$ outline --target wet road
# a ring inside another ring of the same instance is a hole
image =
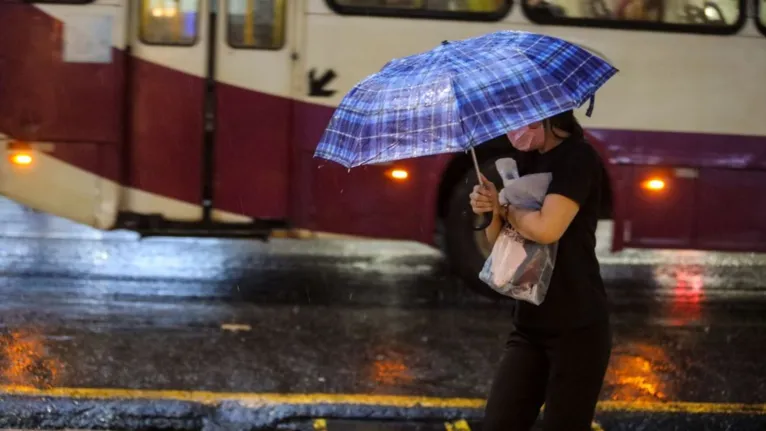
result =
[[[131,233],[100,233],[0,202],[0,383],[8,394],[30,385],[48,391],[58,388],[102,388],[101,396],[134,396],[128,390],[207,391],[218,393],[299,394],[352,394],[356,403],[366,396],[422,396],[446,399],[482,399],[486,394],[510,324],[508,304],[492,302],[470,292],[446,275],[440,255],[426,247],[410,243],[325,240],[256,242],[228,240],[168,239],[137,240]],[[763,412],[745,414],[749,404],[766,404],[766,256],[685,252],[629,252],[613,255],[601,250],[603,272],[614,311],[615,345],[602,397],[599,420],[603,429],[766,429]],[[328,430],[361,429],[358,424],[330,420]],[[420,429],[445,429],[444,421],[436,421]],[[418,429],[416,425],[389,424],[387,429]],[[685,403],[679,412],[669,407],[673,402]],[[317,429],[315,423],[292,425]]]

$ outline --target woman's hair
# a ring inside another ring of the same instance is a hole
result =
[[[584,132],[582,127],[574,115],[573,111],[569,110],[555,115],[544,120],[544,124],[557,138],[562,139],[567,137],[557,135],[555,129],[559,129],[568,133],[570,137],[577,139],[584,139]]]

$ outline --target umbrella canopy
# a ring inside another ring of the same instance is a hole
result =
[[[612,65],[577,45],[555,37],[520,31],[502,31],[443,44],[427,52],[390,61],[381,70],[358,83],[344,98],[335,112],[318,145],[315,156],[334,161],[348,168],[363,165],[445,153],[465,151],[509,131],[581,106],[617,71]]]

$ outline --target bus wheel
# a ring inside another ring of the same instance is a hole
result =
[[[472,227],[475,221],[475,216],[470,208],[469,195],[477,182],[476,175],[474,169],[468,169],[454,187],[449,198],[448,210],[444,222],[444,233],[446,253],[452,271],[463,280],[465,285],[473,291],[489,298],[498,299],[505,297],[496,292],[478,278],[485,261],[491,251],[490,245],[483,231],[474,231]],[[484,175],[498,186],[498,190],[502,188],[502,181],[494,166],[494,159],[481,163],[481,168]]]

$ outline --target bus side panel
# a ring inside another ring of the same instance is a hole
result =
[[[292,169],[290,188],[291,197],[290,202],[290,219],[296,227],[312,230],[317,230],[317,225],[314,219],[318,211],[315,199],[315,188],[312,183],[319,163],[313,156],[316,145],[332,115],[335,108],[294,101],[292,105],[291,151]]]
[[[313,230],[360,236],[410,240],[432,243],[434,238],[435,209],[436,193],[446,161],[442,158],[429,158],[413,159],[386,165],[362,166],[349,170],[334,162],[313,158],[316,146],[333,112],[332,108],[300,102],[295,105],[295,147],[297,151],[295,180],[296,206],[298,213],[294,213],[297,226]],[[393,180],[386,174],[393,168],[406,169],[410,175],[406,181]]]
[[[698,181],[698,206],[700,215],[697,219],[697,247],[704,249],[712,249],[758,251],[766,251],[766,171],[717,169],[702,169]]]
[[[694,232],[694,221],[698,214],[696,210],[696,180],[692,178],[680,178],[674,174],[674,169],[662,167],[646,166],[636,166],[634,170],[634,180],[630,195],[632,197],[629,209],[630,231],[630,243],[637,246],[664,248],[684,248],[689,247],[693,244]],[[666,184],[664,189],[655,190],[646,186],[647,182],[656,178],[661,179]]]
[[[45,151],[36,151],[32,153],[34,160],[29,166],[15,166],[3,158],[0,162],[0,193],[23,205],[88,225],[104,229],[111,227],[114,221],[117,196],[117,184],[91,174],[104,168],[102,146],[72,143],[67,145],[60,153],[54,156]],[[61,154],[78,162],[78,167],[60,161]],[[56,176],[51,176],[50,172],[55,172]]]
[[[289,151],[287,147],[289,141],[290,109],[291,103],[289,99],[219,83],[217,92],[218,108],[218,122],[214,162],[215,166],[215,183],[214,200],[216,209],[258,218],[284,219],[287,215],[289,168]]]
[[[58,19],[29,4],[3,3],[0,18],[0,132],[21,140],[34,141],[117,143],[120,135],[120,71],[111,45],[94,47],[78,39],[75,31],[70,33],[68,27],[85,27],[111,34],[114,20],[112,7],[100,7],[97,11],[91,7],[82,6],[90,14],[62,14]]]
[[[625,216],[629,208],[629,198],[633,172],[632,166],[626,166],[614,163],[613,150],[629,143],[622,142],[607,142],[602,139],[618,139],[602,131],[586,129],[586,138],[596,150],[601,158],[607,177],[602,179],[602,184],[606,187],[602,192],[602,203],[611,213],[612,223],[611,251],[620,251],[624,246]],[[611,207],[607,203],[611,201]],[[605,193],[610,193],[609,197]]]
[[[607,145],[606,160],[610,165],[615,209],[615,247],[620,248],[621,236],[628,247],[655,247],[741,250],[762,250],[763,242],[752,232],[764,226],[761,208],[756,200],[764,195],[764,183],[766,176],[766,137],[638,131],[597,130],[591,132]],[[664,188],[656,191],[646,187],[646,181],[656,179],[664,181]]]
[[[410,178],[404,181],[393,180],[386,177],[386,171],[391,167],[371,166],[364,166],[348,170],[331,162],[318,163],[314,177],[314,192],[317,210],[315,221],[318,229],[355,235],[431,242],[433,235],[432,223],[433,205],[431,201],[426,201],[426,190],[438,188],[434,185],[429,187],[429,177],[424,160],[409,160],[390,166],[409,170]]]
[[[100,228],[113,227],[119,198],[120,151],[122,127],[122,107],[125,57],[119,48],[124,45],[123,9],[119,6],[90,4],[84,5],[26,4],[16,0],[0,2],[0,151],[29,151],[34,159],[29,166],[13,166],[4,159],[0,171],[0,193],[24,205]]]
[[[612,208],[612,237],[611,250],[615,252],[622,250],[625,246],[626,236],[626,217],[629,211],[631,199],[630,192],[633,181],[633,167],[629,166],[613,165],[607,164],[606,168],[609,176],[608,180],[611,190]]]

